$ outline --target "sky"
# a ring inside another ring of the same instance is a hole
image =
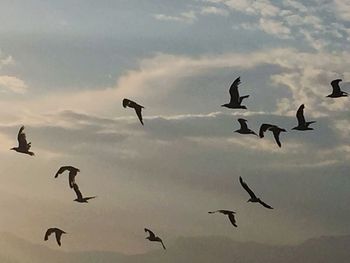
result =
[[[331,99],[324,97],[331,93],[330,81],[342,78],[341,88],[350,92],[350,2],[341,0],[278,1],[266,0],[142,0],[11,1],[1,0],[0,5],[0,180],[0,207],[3,212],[0,218],[0,232],[9,232],[35,243],[42,244],[45,230],[56,225],[69,233],[64,239],[63,250],[108,250],[129,253],[138,253],[154,249],[155,245],[145,241],[144,227],[151,228],[167,242],[189,236],[226,236],[238,241],[255,241],[268,244],[297,244],[309,238],[350,233],[349,187],[350,133],[349,98]],[[249,127],[257,131],[261,123],[272,123],[289,130],[281,136],[283,147],[278,149],[270,133],[263,139],[233,133],[239,126],[237,118],[247,118]],[[74,165],[82,170],[76,179],[83,194],[99,196],[88,204],[77,204],[65,174],[54,180],[54,175],[61,165]],[[241,76],[240,93],[251,96],[244,101],[249,110],[230,110],[219,106],[229,101],[228,87],[237,76]],[[16,144],[16,136],[21,125],[25,125],[25,130],[36,157],[23,155],[8,150]],[[271,211],[254,204],[247,204],[248,196],[238,183],[239,175],[275,210]],[[306,119],[315,120],[314,131],[300,132],[291,130],[296,124],[295,111],[304,103]],[[140,125],[132,109],[124,109],[120,103],[125,96],[144,106],[144,126]],[[237,212],[238,229],[233,229],[225,217],[206,214],[215,209],[230,209]],[[48,247],[56,248],[55,242],[45,242]]]

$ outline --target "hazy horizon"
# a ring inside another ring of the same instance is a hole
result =
[[[341,88],[350,93],[350,4],[340,0],[281,1],[265,0],[159,0],[45,1],[29,0],[25,1],[0,1],[0,158],[0,208],[4,212],[0,220],[0,232],[8,232],[26,240],[56,249],[57,243],[42,241],[48,227],[59,227],[71,234],[63,237],[61,250],[82,251],[117,251],[131,254],[151,251],[158,245],[145,240],[144,226],[154,230],[167,244],[182,236],[224,236],[240,242],[254,241],[263,244],[283,245],[298,244],[311,238],[350,234],[349,178],[350,143],[349,98],[331,99],[325,97],[331,92],[330,81],[341,77]],[[271,134],[267,133],[265,139],[233,133],[240,127],[237,118],[248,119],[248,126],[256,132],[261,123],[273,123],[286,129],[287,133],[281,134],[282,149],[276,145]],[[74,165],[82,171],[75,177],[84,195],[98,197],[87,204],[74,203],[75,194],[68,186],[68,174],[53,178],[61,165]],[[229,101],[228,90],[233,80],[241,76],[240,94],[251,96],[243,102],[249,110],[230,110],[219,106]],[[17,133],[22,124],[36,156],[32,157],[8,150],[17,144]],[[270,211],[256,204],[247,203],[248,195],[239,184],[239,175],[275,210]],[[290,130],[298,124],[294,113],[304,103],[306,120],[315,120],[314,131],[300,132]],[[123,109],[122,98],[130,98],[144,106],[144,127],[140,124],[132,109]],[[208,210],[229,209],[237,212],[237,229],[233,227],[224,215],[208,215]]]

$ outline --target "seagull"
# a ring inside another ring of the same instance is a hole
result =
[[[62,166],[60,168],[55,175],[55,178],[59,177],[57,176],[59,175],[66,171],[69,171],[69,184],[70,188],[73,188],[73,186],[75,183],[75,177],[80,170],[79,169],[72,166]]]
[[[58,228],[50,228],[46,231],[45,235],[44,240],[47,241],[49,236],[53,233],[55,233],[56,239],[59,246],[61,246],[61,238],[62,234],[67,234],[66,232]]]
[[[348,96],[348,93],[341,90],[339,84],[342,80],[343,79],[336,79],[331,82],[331,87],[332,85],[333,90],[331,94],[325,97],[335,98],[344,97]]]
[[[240,97],[239,94],[238,87],[241,82],[240,79],[240,77],[238,77],[232,84],[230,87],[229,91],[230,95],[230,102],[226,104],[221,105],[222,107],[226,107],[232,109],[247,109],[247,107],[241,104],[243,100],[244,99],[249,97],[249,95],[247,95]]]
[[[256,197],[256,195],[254,193],[243,180],[242,177],[239,177],[240,184],[241,184],[243,188],[247,191],[250,196],[250,198],[247,202],[259,203],[265,207],[269,209],[274,209],[271,206],[263,202],[260,198]]]
[[[73,189],[75,192],[77,196],[77,197],[74,201],[81,203],[88,203],[88,200],[96,198],[98,196],[87,197],[83,197],[82,193],[81,193],[77,184],[75,183],[73,183]]]
[[[306,122],[304,116],[304,108],[305,108],[304,104],[302,104],[297,111],[296,115],[298,122],[298,126],[297,126],[291,129],[296,130],[302,131],[309,130],[313,130],[313,128],[309,127],[309,125],[316,122],[317,121],[312,121]]]
[[[239,118],[238,121],[239,122],[241,127],[239,127],[241,128],[235,131],[236,132],[242,134],[251,134],[258,135],[255,132],[248,128],[247,124],[247,120],[245,119]]]
[[[226,210],[218,210],[216,211],[207,212],[210,214],[217,213],[217,212],[219,213],[223,213],[221,214],[227,215],[230,221],[233,226],[237,227],[237,226],[234,214],[236,213],[234,211]]]
[[[145,230],[143,231],[148,232],[149,236],[145,238],[148,239],[150,241],[160,242],[162,245],[164,250],[167,248],[165,247],[163,242],[162,239],[157,236],[150,230],[146,228],[143,229]]]
[[[127,107],[134,108],[135,111],[142,125],[144,125],[142,115],[142,110],[144,107],[135,102],[128,99],[124,98],[122,104],[125,109]]]
[[[21,153],[27,154],[32,156],[35,154],[32,152],[28,150],[31,148],[31,142],[27,143],[26,136],[24,132],[23,133],[24,127],[23,125],[19,130],[17,138],[18,142],[18,147],[14,147],[9,150],[14,150],[20,153]]]
[[[259,131],[259,137],[262,138],[264,137],[264,132],[268,131],[266,130],[272,131],[274,136],[275,140],[279,147],[281,147],[281,143],[279,137],[280,133],[282,132],[286,132],[286,130],[275,125],[267,124],[262,124]]]

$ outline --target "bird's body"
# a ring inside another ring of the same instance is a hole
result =
[[[254,194],[254,193],[243,180],[242,177],[239,177],[239,180],[242,187],[247,191],[250,196],[250,198],[247,202],[259,203],[264,206],[264,207],[270,209],[274,209],[271,206],[265,203],[259,198]]]
[[[50,228],[46,231],[45,235],[44,240],[47,241],[49,236],[53,233],[55,233],[56,239],[57,242],[60,247],[61,245],[61,238],[62,234],[66,234],[66,232],[58,228]]]
[[[296,130],[303,131],[308,130],[312,130],[314,129],[308,126],[311,124],[316,122],[314,121],[312,121],[306,122],[304,116],[304,104],[302,104],[297,111],[296,115],[298,122],[298,126],[297,126],[291,129]]]
[[[281,147],[282,146],[280,141],[279,136],[281,132],[286,132],[286,130],[275,125],[267,124],[262,124],[260,127],[259,133],[259,137],[262,138],[264,137],[264,133],[267,131],[271,131],[273,134],[276,142],[279,147]]]
[[[343,79],[336,79],[331,82],[332,89],[332,93],[331,94],[326,96],[327,97],[332,98],[347,97],[348,95],[348,93],[341,90],[339,84],[342,80]]]
[[[249,95],[241,96],[239,94],[238,87],[241,82],[240,79],[240,77],[238,77],[231,85],[229,90],[230,96],[230,102],[222,105],[220,106],[225,107],[231,109],[247,109],[247,107],[241,104],[243,100],[244,99],[249,97]]]
[[[96,198],[96,196],[88,197],[83,197],[82,193],[81,193],[77,184],[75,182],[73,185],[73,189],[76,194],[77,198],[74,201],[81,203],[88,203],[88,200]]]
[[[166,248],[161,238],[157,236],[150,230],[146,228],[143,230],[149,234],[148,238],[147,236],[146,239],[148,239],[150,241],[155,242],[159,242],[161,243],[164,250],[166,249]]]
[[[19,131],[18,134],[17,138],[18,142],[18,147],[14,147],[10,149],[13,150],[15,150],[17,152],[27,154],[33,156],[34,154],[33,152],[29,151],[31,147],[31,142],[28,143],[26,139],[26,134],[22,131],[24,130],[24,126],[22,126]]]
[[[236,132],[242,134],[251,134],[258,135],[255,132],[248,128],[247,124],[247,120],[245,119],[240,118],[239,120],[238,118],[238,122],[239,122],[241,127],[239,127],[241,128],[235,131]]]
[[[143,120],[142,114],[142,110],[144,107],[135,102],[128,99],[124,98],[122,104],[124,108],[129,107],[129,108],[133,108],[135,111],[142,125],[144,125]]]
[[[234,216],[235,212],[234,211],[226,210],[218,210],[214,211],[207,212],[210,214],[216,213],[220,213],[228,216],[228,217],[230,221],[233,226],[237,227],[236,221],[235,218],[235,214]]]
[[[75,183],[75,178],[78,172],[80,172],[80,170],[79,169],[72,166],[63,166],[56,172],[55,177],[56,179],[58,176],[66,171],[69,171],[69,184],[70,188],[73,188],[73,186]]]

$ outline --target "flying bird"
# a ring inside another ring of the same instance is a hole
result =
[[[9,150],[14,150],[17,152],[27,154],[33,156],[34,154],[33,152],[29,151],[31,147],[31,142],[27,143],[26,136],[26,134],[22,131],[24,130],[24,126],[22,126],[19,131],[18,134],[17,138],[18,142],[18,147],[14,147]]]
[[[81,193],[77,184],[75,182],[73,185],[73,189],[75,192],[77,197],[74,201],[81,203],[88,203],[88,200],[96,198],[98,196],[87,197],[83,197],[82,193]]]
[[[339,84],[342,80],[343,79],[336,79],[332,81],[331,84],[333,90],[331,94],[326,96],[326,97],[335,98],[344,97],[348,96],[348,93],[341,90]]]
[[[49,236],[53,233],[55,234],[58,245],[61,246],[61,238],[62,234],[66,234],[66,232],[58,228],[50,228],[46,231],[45,235],[44,240],[47,241]]]
[[[264,137],[264,133],[267,131],[271,131],[273,134],[276,142],[279,147],[281,147],[281,143],[279,137],[280,133],[282,132],[286,132],[286,130],[275,125],[267,124],[262,124],[260,127],[259,133],[259,137],[262,138]]]
[[[216,213],[220,213],[228,216],[228,217],[230,221],[233,226],[237,227],[236,221],[235,218],[235,214],[234,216],[235,212],[234,211],[226,210],[219,210],[215,211],[211,211],[207,213],[211,214]]]
[[[306,122],[304,116],[304,108],[305,108],[304,104],[302,104],[297,111],[296,116],[296,117],[298,121],[298,126],[297,126],[291,129],[296,130],[302,131],[309,130],[313,130],[313,128],[309,127],[309,125],[316,122],[317,121],[312,121]]]
[[[221,105],[222,107],[226,107],[232,109],[247,109],[247,107],[241,104],[243,100],[244,99],[249,97],[249,95],[241,96],[239,94],[238,87],[241,82],[240,79],[240,77],[238,77],[232,84],[230,87],[229,91],[230,95],[230,102],[226,104]]]
[[[124,108],[129,107],[129,108],[133,108],[135,111],[142,125],[144,125],[142,115],[142,110],[144,107],[135,102],[128,99],[124,98],[122,104]]]
[[[247,191],[250,196],[250,198],[247,202],[259,203],[265,207],[269,209],[274,209],[271,206],[265,203],[259,198],[254,194],[254,193],[243,180],[242,177],[239,177],[240,184],[241,184],[243,188]]]
[[[242,134],[251,134],[258,135],[255,132],[248,128],[247,124],[247,120],[245,119],[239,118],[238,121],[239,122],[241,127],[239,127],[241,128],[235,131],[236,132]]]
[[[149,236],[145,238],[148,239],[149,241],[160,242],[162,244],[164,251],[166,248],[161,238],[157,236],[150,230],[146,228],[143,230],[146,232],[148,232]]]
[[[72,166],[61,166],[55,175],[55,178],[59,177],[58,176],[66,171],[69,171],[69,184],[70,188],[73,188],[73,186],[75,183],[75,178],[78,172],[80,172],[80,170],[79,169]]]

